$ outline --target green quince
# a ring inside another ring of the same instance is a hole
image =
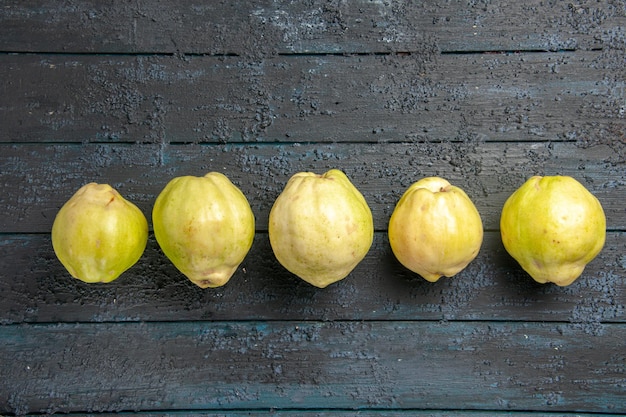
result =
[[[255,219],[248,201],[242,192],[223,173],[211,172],[202,177],[186,176],[174,178],[165,187],[156,199],[152,215],[155,237],[164,253],[179,271],[195,284],[202,288],[223,286],[228,282],[251,248],[255,232]]]
[[[138,207],[126,200],[108,184],[89,183],[80,188],[62,207],[55,218],[51,234],[54,251],[60,261],[73,277],[88,283],[100,282],[105,283],[113,281],[139,260],[146,247],[148,234],[148,226],[146,218]]]
[[[389,222],[388,233],[391,249],[401,264],[431,282],[437,281],[441,276],[452,277],[461,271],[478,255],[483,239],[483,228],[481,218],[478,211],[468,196],[461,188],[451,185],[447,180],[437,177],[429,177],[417,181],[408,188],[397,203]]]
[[[581,183],[569,176],[534,176],[529,179],[507,199],[502,210],[500,223],[501,235],[504,246],[508,252],[535,281],[542,283],[552,282],[560,286],[568,286],[581,275],[586,265],[599,254],[605,243],[606,229],[606,220],[603,209],[598,199],[587,190]]]

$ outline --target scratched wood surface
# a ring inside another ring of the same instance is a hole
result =
[[[409,416],[586,416],[626,414],[626,3],[622,0],[566,2],[466,1],[425,2],[332,1],[28,1],[7,0],[0,3],[0,207],[5,208],[0,223],[0,414],[13,415],[61,413],[107,415],[119,412],[142,415]],[[49,232],[58,208],[83,184],[92,181],[112,184],[149,217],[155,197],[172,177],[222,171],[248,196],[258,229],[251,251],[229,283],[220,289],[200,290],[183,277],[162,254],[152,234],[141,260],[111,285],[89,285],[72,279],[54,256]],[[300,170],[322,172],[330,168],[344,169],[371,206],[376,230],[372,250],[348,278],[321,291],[285,271],[273,257],[266,231],[270,207],[289,177]],[[502,248],[498,217],[504,200],[531,175],[573,175],[600,199],[607,216],[607,244],[577,282],[566,288],[536,284]],[[402,192],[415,180],[439,174],[465,189],[479,209],[487,233],[478,258],[457,277],[430,284],[402,267],[392,255],[386,233],[389,217]]]

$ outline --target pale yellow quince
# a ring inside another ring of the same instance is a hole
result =
[[[346,277],[367,254],[373,242],[373,219],[369,206],[363,196],[341,170],[333,169],[322,175],[309,172],[301,172],[292,176],[272,207],[269,217],[269,236],[272,249],[279,262],[288,270],[316,287],[323,288]]]
[[[56,216],[52,228],[51,235],[54,251],[60,261],[73,277],[88,283],[100,282],[105,283],[113,281],[139,260],[146,247],[148,235],[148,226],[146,218],[138,207],[126,200],[108,184],[89,183],[80,188],[62,207]]]
[[[500,225],[503,244],[508,252],[535,281],[542,283],[552,282],[560,286],[568,286],[581,275],[586,265],[599,254],[604,244],[606,232],[606,221],[603,209],[598,199],[574,178],[567,176],[534,176],[529,179],[506,200],[502,211]]]
[[[255,219],[248,201],[242,192],[223,173],[211,172],[202,177],[190,176],[177,177],[171,180],[157,197],[152,214],[155,237],[164,253],[176,267],[192,282],[202,288],[223,286],[228,282],[251,248],[255,232]]]
[[[417,181],[408,188],[398,202],[390,219],[388,231],[389,240],[393,253],[402,265],[431,282],[437,281],[441,276],[452,277],[465,268],[478,255],[483,239],[483,229],[480,215],[473,203],[462,189],[452,185],[445,179],[437,177],[429,177]]]

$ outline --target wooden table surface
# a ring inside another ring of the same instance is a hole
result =
[[[0,204],[5,213],[0,219],[0,414],[137,412],[143,415],[451,416],[626,415],[626,1],[524,1],[244,1],[155,0],[115,1],[5,0],[0,2]],[[90,285],[71,278],[52,251],[50,229],[58,209],[81,185],[92,181],[111,184],[150,218],[155,197],[169,180],[180,175],[203,175],[211,170],[225,173],[248,197],[257,221],[253,248],[229,283],[222,288],[201,290],[179,273],[161,252],[152,234],[141,260],[112,284]],[[365,259],[346,279],[320,290],[284,270],[273,256],[267,234],[269,209],[290,176],[299,171],[323,172],[331,168],[342,169],[364,195],[374,214],[375,242]],[[537,285],[502,248],[498,221],[504,200],[531,175],[573,175],[601,200],[607,217],[606,247],[572,286]],[[391,252],[386,231],[389,217],[400,195],[413,182],[433,174],[444,177],[467,191],[481,213],[486,235],[478,258],[456,277],[429,283],[400,266]]]

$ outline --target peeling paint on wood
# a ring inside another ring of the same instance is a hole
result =
[[[626,68],[622,57],[597,51],[560,53],[515,53],[448,55],[429,54],[350,56],[279,56],[252,62],[241,57],[97,55],[0,55],[0,77],[6,81],[0,87],[0,103],[5,119],[0,142],[141,142],[160,143],[183,142],[388,142],[408,141],[412,142],[463,141],[469,138],[486,141],[610,141],[624,138],[623,120],[626,97]]]
[[[8,209],[0,221],[0,227],[6,232],[49,232],[55,215],[65,201],[87,182],[108,182],[128,199],[139,206],[148,218],[157,195],[172,178],[185,175],[201,176],[211,171],[223,172],[240,188],[249,200],[256,218],[256,230],[266,230],[270,208],[290,177],[300,171],[324,172],[334,167],[343,170],[365,197],[372,210],[376,230],[386,229],[391,213],[401,195],[413,182],[427,176],[441,176],[465,190],[476,205],[487,229],[498,229],[501,208],[508,197],[532,175],[570,175],[582,183],[600,199],[607,216],[607,227],[611,230],[623,230],[626,226],[626,215],[623,202],[626,189],[626,172],[624,168],[626,143],[611,142],[605,145],[586,146],[575,143],[487,143],[469,140],[461,143],[347,144],[318,144],[190,145],[92,144],[0,145],[0,160],[5,181],[21,186],[8,188],[0,198],[0,203]]]

